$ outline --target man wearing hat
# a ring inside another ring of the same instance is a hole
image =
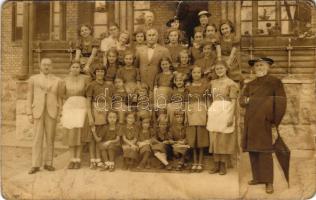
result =
[[[194,30],[198,29],[202,29],[203,31],[204,32],[209,22],[209,18],[211,15],[208,11],[204,10],[203,10],[199,12],[198,15],[200,25],[195,27]]]
[[[275,134],[272,134],[272,127],[280,124],[286,110],[286,94],[281,80],[268,74],[269,69],[274,62],[271,58],[264,57],[250,60],[249,59],[249,64],[254,70],[256,78],[245,85],[240,98],[240,105],[246,109],[244,120],[244,133],[242,139],[242,150],[249,153],[253,179],[247,183],[250,185],[266,184],[266,193],[273,193],[273,163],[272,154],[274,150],[273,145],[276,138]]]

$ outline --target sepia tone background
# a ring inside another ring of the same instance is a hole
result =
[[[248,198],[271,198],[308,197],[315,192],[315,164],[316,120],[315,92],[316,44],[315,40],[316,26],[316,11],[315,4],[311,1],[225,1],[185,2],[190,8],[190,13],[207,8],[212,14],[210,21],[218,25],[222,20],[229,19],[235,24],[236,35],[241,41],[240,55],[243,73],[246,77],[251,77],[251,72],[247,63],[248,59],[258,56],[268,56],[276,60],[271,73],[281,78],[285,86],[288,98],[288,110],[280,128],[281,133],[292,152],[291,175],[291,188],[288,189],[277,167],[275,184],[276,192],[271,196],[266,196],[261,186],[248,188],[246,182],[250,177],[250,170],[247,154],[239,154],[237,161],[237,167],[227,177],[214,177],[206,173],[195,175],[150,175],[144,181],[140,181],[138,190],[134,189],[135,194],[134,198],[157,198],[161,196],[165,198],[204,198],[208,197],[221,198],[236,198],[241,196]],[[25,110],[26,90],[27,79],[30,75],[39,73],[39,60],[44,57],[52,58],[54,65],[54,73],[62,78],[68,73],[68,66],[74,52],[74,42],[78,37],[77,32],[79,25],[85,23],[94,25],[94,37],[102,39],[106,34],[109,22],[117,22],[122,30],[132,32],[137,26],[142,24],[144,12],[150,10],[155,13],[155,26],[160,28],[165,27],[165,23],[177,13],[178,2],[141,1],[135,2],[130,1],[110,2],[103,1],[93,2],[66,2],[53,1],[49,2],[7,2],[2,5],[1,38],[1,76],[2,80],[1,105],[1,137],[3,194],[13,197],[26,198],[33,197],[44,198],[51,197],[30,189],[30,183],[36,184],[34,179],[25,174],[30,165],[30,150],[32,138],[32,127],[28,122]],[[60,126],[56,136],[56,165],[62,170],[66,164],[67,158],[66,147],[63,141],[63,132]],[[84,180],[91,180],[90,185],[96,187],[102,179],[95,173],[87,175],[90,171],[82,171],[69,176],[69,181],[76,179],[80,180],[76,190],[81,190],[85,185]],[[44,186],[39,184],[34,188],[41,188],[45,191],[50,191],[57,198],[63,194],[49,190],[67,173],[63,170],[56,172],[57,176],[42,174],[37,176],[39,180],[46,180],[46,175],[53,179],[52,185]],[[166,183],[152,193],[141,191],[142,185],[146,186],[153,179],[157,180],[157,184]],[[183,186],[177,182],[186,179],[193,184],[202,184],[201,189],[190,185]],[[126,198],[125,193],[113,190],[108,197]],[[118,172],[112,178],[120,183],[126,175],[122,172]],[[79,195],[74,188],[75,193],[82,198],[95,198],[95,194],[85,193]],[[127,175],[134,181],[138,181],[140,174]],[[179,190],[170,196],[160,193],[164,190],[171,192]],[[239,135],[242,130],[242,119],[238,125]],[[167,181],[174,183],[176,187],[170,187]],[[64,186],[63,191],[67,191],[67,183],[63,182]],[[241,120],[244,112],[240,109],[239,114]],[[184,190],[192,191],[185,194]]]

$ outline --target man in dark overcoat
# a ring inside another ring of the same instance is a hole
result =
[[[240,105],[246,108],[246,111],[244,121],[244,131],[242,139],[242,150],[249,153],[251,166],[252,170],[253,180],[248,182],[249,185],[266,184],[266,193],[273,193],[273,161],[272,154],[274,150],[273,145],[276,138],[275,134],[272,134],[272,128],[279,125],[285,113],[286,107],[286,96],[283,84],[280,79],[277,78],[268,74],[269,68],[273,63],[273,59],[264,57],[248,61],[249,65],[253,67],[256,77],[254,80],[246,84],[240,98]]]

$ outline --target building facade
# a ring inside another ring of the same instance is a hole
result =
[[[241,42],[240,56],[242,69],[245,76],[252,76],[246,60],[250,58],[263,55],[272,57],[276,62],[271,71],[282,79],[286,86],[289,102],[287,114],[283,122],[282,129],[292,149],[314,149],[316,122],[316,109],[312,106],[315,101],[315,88],[314,81],[315,77],[316,51],[315,37],[316,27],[316,11],[315,4],[311,1],[302,0],[278,1],[206,1],[202,2],[186,1],[181,2],[175,1],[162,2],[158,1],[113,1],[79,2],[73,1],[65,2],[59,1],[37,2],[6,2],[2,7],[1,37],[2,41],[1,67],[2,79],[2,123],[16,124],[16,138],[29,141],[32,135],[30,125],[26,123],[25,108],[26,81],[29,76],[39,72],[39,60],[44,57],[51,57],[54,63],[54,72],[61,77],[68,73],[68,67],[74,51],[74,42],[78,36],[78,28],[80,24],[91,24],[94,28],[94,36],[99,39],[105,36],[109,22],[115,22],[119,24],[121,30],[127,30],[131,32],[143,23],[144,12],[151,10],[155,15],[155,26],[164,28],[166,22],[186,7],[188,12],[195,12],[206,8],[212,15],[209,20],[217,25],[223,20],[231,20],[235,25],[235,33]]]

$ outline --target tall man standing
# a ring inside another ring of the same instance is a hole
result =
[[[281,80],[268,74],[268,71],[274,60],[264,57],[248,61],[249,65],[253,67],[256,76],[255,80],[248,83],[243,90],[240,101],[241,106],[246,108],[246,111],[244,121],[244,133],[242,141],[242,147],[243,151],[249,152],[253,178],[254,179],[248,182],[249,185],[266,184],[266,193],[273,193],[273,161],[272,154],[274,150],[273,145],[277,136],[272,131],[272,127],[280,124],[286,110],[286,95]]]
[[[52,63],[51,59],[47,58],[42,58],[40,65],[40,74],[34,75],[29,79],[27,101],[27,113],[29,120],[33,125],[34,132],[34,136],[32,150],[32,167],[28,174],[33,174],[39,171],[42,164],[43,141],[45,134],[47,150],[46,151],[44,169],[50,171],[54,171],[55,169],[53,166],[53,158],[54,142],[56,127],[56,120],[61,107],[60,84],[60,79],[57,77],[51,74],[52,67]]]
[[[154,80],[156,75],[158,74],[160,66],[159,65],[160,60],[164,57],[168,57],[171,58],[170,53],[168,49],[158,44],[158,33],[156,29],[150,28],[152,29],[147,30],[146,33],[146,37],[147,45],[142,47],[138,48],[136,54],[136,62],[140,70],[141,81],[145,83],[149,86],[151,91],[153,90],[154,86]]]

